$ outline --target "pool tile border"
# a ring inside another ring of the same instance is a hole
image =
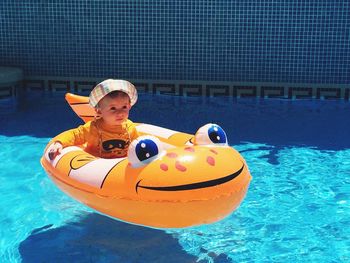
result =
[[[192,97],[196,96],[207,97],[214,97],[245,98],[271,98],[296,100],[305,99],[317,99],[326,100],[331,99],[350,101],[350,85],[332,85],[277,83],[243,83],[192,81],[173,81],[165,80],[161,81],[157,80],[130,80],[137,88],[139,92],[185,97]],[[71,92],[79,94],[86,94],[98,83],[104,79],[88,78],[81,79],[79,78],[48,77],[32,77],[27,79],[22,83],[25,90],[31,92],[47,92],[60,93]]]

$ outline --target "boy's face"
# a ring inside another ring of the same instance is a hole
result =
[[[129,97],[125,94],[125,96],[120,96],[114,97],[106,96],[99,102],[99,106],[96,110],[97,112],[102,118],[105,123],[111,125],[119,125],[121,124],[128,118],[130,109],[131,108],[130,101]]]

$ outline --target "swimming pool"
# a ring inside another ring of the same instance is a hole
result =
[[[222,221],[209,225],[178,230],[159,230],[132,225],[105,217],[80,204],[61,193],[45,174],[39,163],[42,152],[49,139],[61,131],[75,126],[81,123],[64,102],[63,95],[45,96],[41,103],[27,102],[19,112],[0,115],[0,155],[4,161],[0,163],[1,198],[0,203],[0,257],[2,262],[225,262],[342,262],[350,260],[350,143],[348,137],[350,130],[350,104],[342,101],[305,100],[295,101],[274,99],[254,100],[247,99],[231,100],[224,97],[208,99],[194,97],[186,98],[141,94],[139,102],[132,111],[131,119],[137,122],[144,122],[192,133],[203,124],[210,122],[218,123],[226,130],[230,144],[240,151],[248,163],[253,178],[246,198],[236,212]]]

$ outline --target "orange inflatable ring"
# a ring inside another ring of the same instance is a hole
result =
[[[104,159],[93,156],[84,151],[82,147],[73,146],[64,148],[61,154],[52,161],[48,158],[48,151],[51,145],[47,146],[41,161],[43,167],[53,181],[62,191],[86,205],[104,214],[130,223],[159,228],[176,228],[193,226],[215,222],[227,216],[237,208],[246,194],[251,178],[246,162],[238,152],[227,144],[226,135],[218,125],[210,124],[204,126],[194,135],[179,132],[147,124],[137,124],[137,130],[142,136],[138,139],[133,141],[129,149],[129,154],[127,158]],[[88,98],[67,93],[66,98],[73,109],[85,122],[93,117],[94,111],[88,104]],[[136,152],[150,142],[152,157],[144,160]],[[155,155],[153,149],[155,144],[158,151]]]

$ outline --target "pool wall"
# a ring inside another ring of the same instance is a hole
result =
[[[128,0],[80,0],[40,1],[36,0],[16,1],[3,0],[0,4],[0,65],[21,67],[25,74],[24,86],[29,90],[60,91],[78,92],[90,88],[104,78],[124,78],[136,83],[139,89],[154,93],[163,93],[185,96],[197,95],[204,96],[263,97],[340,99],[349,100],[350,66],[350,4],[349,0],[289,0],[285,1],[265,0],[233,1],[229,0],[205,1]]]

